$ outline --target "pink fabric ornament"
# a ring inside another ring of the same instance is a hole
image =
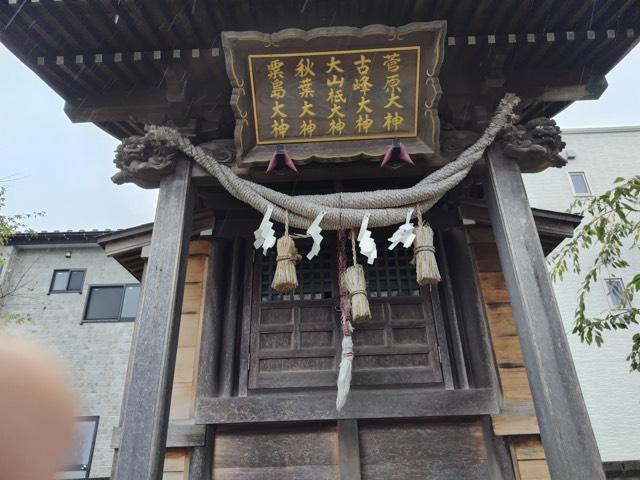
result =
[[[283,167],[282,162],[284,162],[284,166],[297,173],[299,173],[294,163],[288,154],[283,145],[276,145],[276,149],[268,165],[266,172],[267,174],[273,170],[280,171]]]
[[[414,162],[412,160],[403,144],[397,139],[393,139],[392,144],[388,148],[385,154],[381,163],[381,167],[388,166],[396,168],[402,165],[398,164],[398,160],[410,165],[415,166]]]

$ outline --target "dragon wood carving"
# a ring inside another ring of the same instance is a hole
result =
[[[111,180],[116,184],[133,183],[142,188],[149,189],[158,188],[162,177],[175,171],[177,148],[148,134],[144,136],[134,136],[124,139],[117,148],[114,163],[120,171],[112,176]]]
[[[151,131],[142,136],[132,136],[125,139],[117,148],[114,163],[120,171],[112,176],[111,180],[116,184],[133,183],[143,188],[148,189],[158,188],[162,177],[171,173],[175,170],[176,160],[181,153],[176,147],[163,140],[158,139]],[[235,149],[233,139],[219,139],[199,145],[206,150],[221,164],[232,164],[235,159]]]
[[[561,156],[560,151],[566,146],[561,137],[561,131],[554,120],[544,117],[539,117],[522,124],[510,126],[502,131],[498,139],[503,147],[504,155],[517,161],[524,172],[536,172],[541,171],[548,167],[562,167],[566,165],[566,159]]]

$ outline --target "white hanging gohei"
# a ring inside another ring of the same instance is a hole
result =
[[[360,253],[367,257],[367,263],[372,265],[377,257],[377,250],[375,242],[372,237],[372,232],[368,228],[368,224],[370,216],[370,213],[366,213],[363,218],[357,239],[359,245]]]
[[[342,341],[342,350],[337,385],[336,409],[340,411],[346,402],[350,387],[352,375],[353,351],[353,343],[352,336],[353,328],[350,322],[346,321],[346,327],[348,330],[348,336],[345,331]]]
[[[411,221],[411,217],[413,213],[414,209],[410,208],[407,213],[405,223],[401,225],[393,234],[388,240],[392,243],[387,249],[392,250],[400,243],[402,243],[404,248],[409,248],[413,243],[416,237],[414,231],[414,226]]]
[[[273,222],[269,221],[273,211],[273,206],[269,206],[266,211],[259,227],[254,232],[255,241],[254,242],[254,248],[258,249],[262,248],[265,255],[268,249],[274,246],[276,242],[275,231],[273,228]]]
[[[322,228],[319,226],[322,220],[326,213],[327,212],[322,212],[318,214],[314,220],[308,228],[306,233],[313,239],[313,243],[312,247],[310,251],[307,255],[307,259],[310,260],[318,254],[320,250],[320,245],[322,241],[323,237],[321,236]]]

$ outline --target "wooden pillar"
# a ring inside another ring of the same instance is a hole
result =
[[[223,313],[224,291],[222,287],[227,280],[225,266],[227,251],[223,240],[213,239],[211,245],[208,267],[203,317],[198,366],[196,401],[201,398],[212,397],[217,394],[217,385],[222,317]],[[204,445],[195,447],[192,449],[189,467],[189,480],[211,480],[212,476],[215,430],[215,425],[207,425],[206,428]]]
[[[520,168],[516,162],[504,157],[499,147],[495,146],[488,151],[485,191],[495,238],[513,309],[543,443],[552,478],[557,480],[576,479],[604,479],[602,463],[573,363],[561,317],[522,180]]]
[[[224,320],[222,328],[222,336],[220,364],[220,380],[218,393],[220,397],[227,398],[234,396],[236,357],[236,349],[238,330],[237,326],[239,309],[242,308],[241,302],[242,288],[242,263],[243,258],[244,244],[241,238],[236,237],[230,249],[231,258],[229,263],[228,284],[228,291],[225,301],[225,309]]]
[[[338,420],[337,424],[338,428],[339,454],[339,460],[340,480],[361,480],[361,474],[358,421],[354,419],[348,420]]]
[[[184,159],[179,160],[175,172],[161,180],[149,258],[145,272],[145,284],[137,317],[136,334],[132,348],[126,388],[122,428],[122,436],[112,478],[116,480],[160,480],[162,476],[179,327],[193,206],[193,194],[191,186],[191,163]]]

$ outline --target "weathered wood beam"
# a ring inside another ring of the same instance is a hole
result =
[[[78,100],[65,102],[64,110],[69,119],[74,123],[83,122],[94,122],[140,120],[158,121],[168,116],[171,106],[163,90],[133,90],[111,94],[88,96]]]
[[[231,250],[230,248],[229,270],[227,279],[228,289],[225,301],[224,316],[222,327],[220,358],[219,396],[224,397],[230,397],[234,394],[235,386],[235,373],[238,328],[237,327],[239,309],[241,309],[242,279],[243,241],[239,238],[235,238]]]
[[[202,446],[195,446],[191,451],[188,478],[190,480],[211,480],[212,476],[215,432],[215,426],[212,425],[201,426],[206,429]]]
[[[196,407],[196,424],[206,424],[255,423],[289,421],[319,421],[366,418],[408,418],[438,416],[448,416],[489,415],[498,413],[499,409],[494,388],[483,388],[464,390],[433,390],[414,392],[388,392],[355,390],[350,392],[348,402],[340,413],[335,410],[335,392],[313,392],[309,394],[293,395],[270,395],[226,398],[214,397],[198,399]]]
[[[551,473],[553,479],[604,479],[600,456],[573,363],[559,309],[546,267],[545,260],[521,176],[520,168],[517,163],[504,157],[499,147],[493,146],[487,156],[486,196],[502,268],[510,296],[541,434]]]
[[[489,478],[493,479],[510,480],[521,480],[519,476],[516,479],[508,440],[494,435],[491,420],[487,417],[482,418],[483,432],[483,436],[488,454],[487,456],[489,472]]]
[[[558,102],[573,101],[599,98],[608,86],[604,75],[576,70],[558,70],[516,71],[507,78],[505,90],[513,92],[525,99],[535,102]]]
[[[203,309],[202,324],[197,380],[196,399],[212,396],[217,393],[217,385],[221,331],[224,301],[224,288],[226,276],[225,264],[227,251],[225,242],[218,239],[213,239],[210,249],[206,285],[206,292]],[[205,443],[192,449],[189,465],[189,480],[210,480],[212,476],[215,432],[215,425],[206,425]]]
[[[339,467],[341,480],[361,480],[360,456],[359,441],[358,420],[340,420],[337,422],[338,428],[339,454]]]
[[[179,161],[175,173],[161,180],[157,209],[151,243],[151,252],[145,272],[145,282],[136,323],[137,332],[132,350],[126,389],[122,426],[122,437],[112,478],[116,480],[160,480],[162,476],[178,336],[193,205],[193,192],[191,186],[191,163],[184,159]]]
[[[171,448],[197,447],[205,445],[206,433],[205,425],[182,424],[170,422],[168,428],[166,447]],[[121,443],[123,427],[117,427],[113,429],[111,443],[111,447],[115,449],[119,449]]]
[[[188,125],[192,118],[200,118],[216,106],[216,101],[212,99],[205,99],[195,103],[186,97],[175,77],[168,80],[168,85],[155,89],[133,89],[111,93],[91,95],[75,100],[71,99],[65,102],[64,110],[69,119],[74,123],[91,122],[108,122],[135,121],[143,123],[158,123],[170,119],[179,126]]]
[[[449,262],[448,269],[451,276],[451,283],[460,311],[461,328],[463,333],[463,338],[472,339],[473,347],[466,341],[466,354],[468,382],[473,387],[486,387],[498,397],[499,384],[495,369],[490,334],[484,312],[481,288],[476,265],[462,227],[451,228],[444,233],[441,248]]]

